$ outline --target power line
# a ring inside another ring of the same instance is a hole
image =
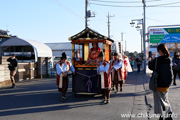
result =
[[[124,6],[118,5],[109,5],[105,4],[93,3],[91,2],[90,4],[102,6],[111,7],[144,7],[142,6],[126,6],[122,5]],[[172,2],[174,3],[169,3],[156,5],[150,5],[145,7],[180,7],[180,6],[165,6],[168,5],[176,4],[180,3],[180,2]]]
[[[98,2],[111,3],[142,3],[142,1],[127,1],[129,2],[125,1],[127,2],[121,1],[112,1],[98,0],[89,0],[91,1]],[[149,1],[145,1],[147,2],[151,2],[162,1],[160,0],[153,0]]]
[[[150,5],[146,7],[154,7],[163,6],[169,5],[176,4],[180,3],[180,2],[175,2],[171,3],[161,4],[154,5]],[[169,7],[170,6],[168,6],[168,7]]]
[[[145,6],[148,7],[180,7],[180,6]]]
[[[124,19],[124,18],[128,18],[134,16],[139,16],[143,14],[135,14],[133,15],[121,16],[115,18],[113,19],[118,19],[119,21],[119,18]],[[106,20],[105,17],[104,19],[100,19],[92,20],[90,21],[101,21]]]
[[[110,1],[98,0],[89,0],[92,1],[99,2],[112,3],[140,3],[142,1],[132,1],[130,2],[131,1],[127,2],[114,1]]]
[[[153,2],[162,1],[160,0],[150,0],[148,1],[145,2]]]
[[[93,3],[91,2],[90,4],[102,6],[115,7],[144,7],[142,6],[125,6],[113,5],[109,5],[103,4]]]

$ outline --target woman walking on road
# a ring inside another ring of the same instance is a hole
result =
[[[176,85],[176,81],[177,73],[180,79],[180,63],[179,52],[176,51],[174,54],[173,61],[172,59],[173,67],[173,73],[174,77],[173,81],[173,85]]]
[[[114,62],[112,67],[114,74],[113,73],[114,77],[113,76],[114,80],[114,84],[116,88],[116,92],[114,93],[119,93],[118,89],[119,83],[120,85],[120,92],[122,92],[123,84],[125,83],[124,76],[124,67],[123,60],[121,55],[117,53],[114,53]]]
[[[165,44],[160,44],[159,46],[158,44],[157,50],[160,56],[156,58],[154,57],[150,62],[149,60],[148,66],[150,70],[154,70],[155,68],[155,62],[157,58],[157,65],[156,70],[158,74],[157,83],[157,90],[153,92],[154,98],[154,110],[155,114],[160,114],[160,116],[159,120],[163,120],[163,111],[165,111],[167,116],[165,117],[168,117],[164,120],[172,120],[172,111],[171,106],[168,99],[168,94],[169,88],[172,82],[173,77],[171,63],[171,59],[169,57],[169,52]]]

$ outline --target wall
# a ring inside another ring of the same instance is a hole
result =
[[[11,83],[10,76],[10,72],[8,66],[9,63],[6,61],[8,57],[1,57],[0,60],[0,88],[4,86],[12,84]]]
[[[17,81],[21,81],[26,80],[33,79],[37,77],[36,70],[35,68],[37,63],[31,62],[27,63],[29,62],[25,63],[18,63],[18,70],[15,76],[15,80]]]
[[[52,63],[50,58],[44,57],[42,58],[38,58],[38,63],[32,62],[19,62],[18,64],[18,68],[17,72],[15,76],[15,80],[16,82],[21,81],[37,78],[45,78],[54,76],[52,74]],[[9,62],[5,61],[10,57],[8,56],[4,56],[0,57],[0,88],[9,85],[11,85],[10,74],[10,72],[8,66]]]
[[[19,81],[27,80],[32,79],[36,77],[37,77],[37,73],[36,66],[37,68],[37,63],[31,62],[27,63],[18,63],[18,68],[17,72],[15,76],[15,80],[16,82]],[[9,62],[5,61],[10,57],[8,56],[2,56],[0,59],[0,88],[8,85],[11,85],[10,74],[10,70],[9,72],[8,66]]]

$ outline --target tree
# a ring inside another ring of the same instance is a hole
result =
[[[135,53],[131,52],[129,54],[129,58],[135,58],[136,57]]]

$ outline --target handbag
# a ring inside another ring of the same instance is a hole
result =
[[[149,89],[153,91],[156,91],[157,89],[157,80],[158,76],[157,69],[157,59],[156,57],[155,64],[155,68],[150,79],[149,85]]]

